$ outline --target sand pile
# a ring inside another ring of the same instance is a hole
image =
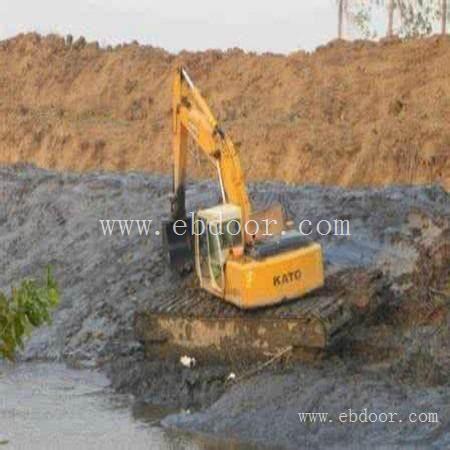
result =
[[[97,44],[53,36],[43,37],[28,33],[0,43],[0,163],[33,162],[42,167],[85,171],[93,169],[122,170],[136,169],[168,173],[171,166],[170,112],[171,102],[171,68],[182,60],[241,151],[244,167],[249,179],[276,179],[288,182],[334,184],[346,186],[403,183],[421,184],[435,182],[450,189],[450,74],[445,68],[450,66],[450,38],[438,38],[376,43],[366,42],[334,42],[312,54],[297,52],[287,56],[270,54],[256,55],[239,50],[170,54],[160,49],[133,44],[100,50]],[[208,163],[196,156],[191,158],[191,175],[200,176],[208,175]]]

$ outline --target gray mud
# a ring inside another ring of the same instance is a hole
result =
[[[165,424],[224,436],[231,435],[269,444],[295,448],[348,448],[374,444],[444,448],[449,446],[449,379],[450,357],[447,309],[436,319],[436,308],[444,308],[446,299],[437,304],[429,293],[442,290],[450,264],[450,197],[439,187],[398,187],[351,190],[336,188],[287,186],[280,183],[261,183],[249,186],[254,203],[261,206],[279,200],[294,220],[350,219],[351,238],[312,236],[323,244],[328,275],[353,268],[379,272],[386,287],[387,302],[360,325],[353,328],[324,361],[311,365],[290,364],[273,366],[246,381],[231,386],[224,381],[234,367],[218,366],[187,369],[173,363],[145,360],[141,344],[134,338],[133,323],[135,313],[163,296],[173,295],[183,284],[165,268],[159,237],[155,235],[122,237],[116,231],[111,238],[103,236],[98,219],[153,219],[155,231],[168,210],[169,177],[131,173],[61,174],[25,166],[0,169],[0,289],[6,290],[16,281],[27,276],[40,277],[48,263],[53,266],[62,291],[62,303],[55,313],[53,326],[35,331],[22,358],[29,360],[63,360],[80,367],[99,367],[105,369],[117,389],[131,392],[153,403],[201,408],[197,414],[170,416]],[[333,414],[350,409],[366,408],[382,411],[408,412],[428,410],[439,412],[440,424],[339,424],[335,422],[321,426],[300,424],[296,413],[302,411],[325,411]],[[190,184],[187,194],[191,209],[211,205],[220,198],[213,182]]]

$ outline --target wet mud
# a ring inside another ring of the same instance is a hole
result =
[[[344,270],[378,273],[383,286],[383,301],[349,329],[323,360],[308,364],[282,360],[237,383],[226,381],[231,371],[241,375],[251,368],[244,365],[205,364],[189,369],[176,362],[147,359],[134,331],[134,319],[137,312],[168,296],[175,296],[186,284],[166,269],[159,236],[154,233],[168,212],[170,183],[169,177],[137,173],[59,173],[21,165],[0,169],[0,289],[5,290],[24,277],[41,275],[48,264],[53,266],[62,291],[62,300],[51,327],[36,330],[20,358],[31,361],[41,360],[64,361],[76,367],[95,367],[105,371],[117,390],[134,393],[141,400],[190,409],[191,413],[171,416],[165,420],[165,425],[225,436],[231,433],[246,440],[294,448],[348,447],[351,442],[363,441],[371,445],[431,446],[442,449],[449,445],[449,396],[448,373],[450,366],[448,303],[448,280],[450,261],[450,196],[440,187],[397,187],[352,190],[314,186],[295,186],[278,183],[250,184],[250,196],[257,207],[279,200],[293,220],[349,219],[351,237],[311,235],[323,245],[328,277]],[[342,424],[335,422],[320,426],[300,424],[297,411],[325,411],[332,414],[365,407],[383,411],[397,410],[403,416],[412,411],[437,411],[441,420],[439,424]],[[146,238],[137,234],[104,236],[99,219],[153,219],[152,232]],[[209,182],[190,183],[187,193],[190,210],[214,204],[219,198],[218,186]],[[358,297],[363,297],[366,284],[350,280]],[[195,296],[196,288],[193,282],[190,292]]]

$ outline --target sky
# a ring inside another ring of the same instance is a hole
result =
[[[0,0],[0,39],[11,37],[20,32],[36,31],[44,33],[72,34],[75,38],[83,34],[89,41],[96,40],[102,45],[115,44],[136,40],[140,43],[162,47],[174,53],[183,49],[196,50],[238,47],[248,50],[260,52],[268,51],[286,53],[300,49],[311,50],[336,37],[337,21],[336,0],[223,0],[40,0]]]

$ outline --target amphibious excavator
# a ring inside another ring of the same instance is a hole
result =
[[[264,211],[253,212],[250,203],[238,154],[230,138],[221,127],[184,67],[177,67],[173,82],[173,192],[171,198],[171,220],[165,223],[163,233],[164,245],[170,265],[181,272],[194,267],[202,288],[216,296],[244,309],[266,306],[297,298],[324,285],[324,275],[321,247],[303,236],[296,230],[286,228],[284,215],[280,205],[275,205]],[[193,140],[197,148],[204,152],[217,171],[222,203],[187,216],[185,202],[185,180],[189,137]]]
[[[135,314],[135,335],[143,344],[147,357],[178,360],[185,355],[193,356],[199,363],[217,360],[244,363],[248,361],[266,359],[271,355],[283,354],[288,349],[290,356],[299,355],[303,360],[315,357],[339,338],[352,322],[356,320],[361,309],[352,307],[356,283],[360,286],[359,292],[373,292],[364,304],[370,304],[377,295],[372,287],[374,280],[355,271],[341,274],[328,270],[326,287],[315,290],[324,284],[324,271],[321,248],[318,244],[305,239],[289,227],[280,205],[273,205],[266,210],[256,213],[252,211],[238,154],[231,140],[219,125],[204,99],[182,66],[175,70],[173,85],[173,191],[171,197],[171,218],[163,224],[163,238],[165,251],[171,266],[181,273],[195,269],[200,286],[195,278],[175,276],[176,284],[166,288],[163,295],[154,296],[148,304]],[[217,170],[222,203],[186,215],[185,196],[185,181],[189,136]],[[295,299],[314,290],[313,294],[295,301],[286,301]]]

